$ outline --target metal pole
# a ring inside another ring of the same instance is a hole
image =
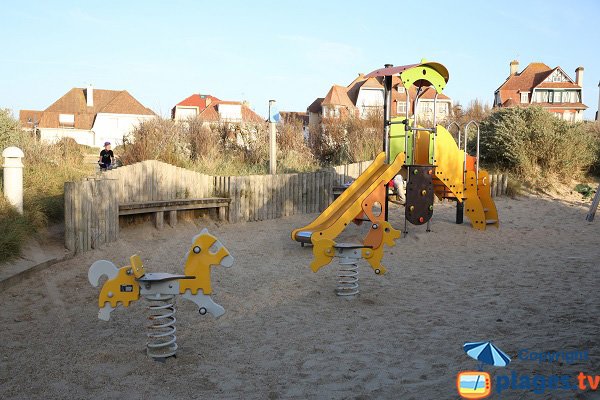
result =
[[[276,156],[277,152],[276,141],[276,121],[273,120],[272,115],[272,109],[275,105],[276,101],[274,100],[269,100],[269,150],[270,148],[269,155],[269,174],[276,174]]]
[[[384,77],[384,144],[384,148],[386,164],[390,164],[390,147],[389,142],[390,130],[391,114],[392,98],[391,94],[392,90],[392,75],[388,75]],[[385,192],[385,221],[388,221],[389,211],[389,195],[388,184],[386,181]],[[385,67],[388,68],[394,66],[391,64],[385,64]]]
[[[476,174],[477,182],[479,183],[478,179],[479,175],[479,171],[480,153],[480,131],[479,124],[476,122],[475,124],[477,129],[477,133],[476,152]]]
[[[429,134],[434,134],[433,139],[432,162],[434,165],[436,161],[435,156],[435,148],[437,133],[437,101],[438,95],[437,90],[434,99],[433,123],[433,127],[434,131]]]
[[[392,98],[391,94],[392,90],[392,75],[388,75],[384,77],[384,144],[384,151],[386,155],[386,163],[390,164],[390,149],[389,142],[390,128],[391,114]],[[388,68],[394,66],[391,64],[385,64],[385,68]]]

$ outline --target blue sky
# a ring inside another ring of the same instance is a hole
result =
[[[193,93],[208,93],[224,100],[247,100],[256,111],[265,116],[269,99],[276,99],[280,110],[302,111],[317,97],[324,97],[332,84],[348,84],[360,72],[369,72],[387,63],[398,65],[416,63],[423,57],[445,64],[451,73],[445,93],[464,104],[476,98],[492,104],[494,91],[507,77],[511,59],[519,59],[522,68],[532,61],[541,61],[552,67],[560,65],[573,80],[576,66],[585,66],[583,101],[589,108],[585,115],[590,120],[598,108],[598,83],[600,79],[600,2],[596,0],[580,1],[394,1],[390,2],[344,1],[158,1],[54,1],[3,1],[0,19],[3,53],[0,63],[0,107],[13,109],[16,115],[19,109],[44,109],[73,87],[93,86],[104,89],[126,89],[145,105],[162,115],[168,115],[172,106]]]

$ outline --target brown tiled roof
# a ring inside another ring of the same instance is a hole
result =
[[[322,105],[338,105],[345,106],[349,108],[355,107],[354,105],[348,96],[347,92],[347,88],[342,86],[337,85],[333,85],[326,96],[323,100]]]
[[[304,126],[308,125],[309,121],[309,117],[307,113],[305,112],[296,112],[280,111],[279,113],[283,121],[286,122],[297,120],[302,122]]]
[[[536,88],[554,88],[573,89],[578,89],[582,88],[578,85],[574,83],[570,82],[543,82],[536,86]]]
[[[320,113],[322,104],[341,105],[351,108],[356,107],[359,92],[361,88],[383,88],[383,76],[372,77],[368,78],[363,74],[359,74],[346,88],[336,85],[332,86],[326,97],[316,99],[307,109],[308,112]],[[406,101],[406,94],[397,92],[397,87],[402,84],[401,79],[397,76],[392,76],[392,101],[396,103],[399,101]],[[425,87],[421,93],[420,98],[426,100],[434,100],[436,91],[430,87]],[[411,103],[413,102],[416,95],[417,88],[413,85],[410,86]],[[437,98],[441,100],[451,101],[447,95],[440,93]],[[396,111],[394,107],[392,114]]]
[[[361,80],[358,79],[362,77],[360,76],[354,80],[347,88],[347,94],[349,98],[353,105],[357,105],[356,104],[360,90],[362,87],[368,88],[383,89],[383,85],[375,78],[365,78],[363,75]]]
[[[252,122],[257,123],[264,122],[264,119],[257,114],[243,103],[238,101],[227,101],[221,100],[211,95],[194,94],[179,102],[172,110],[172,118],[174,118],[176,106],[198,107],[199,111],[198,116],[205,121],[216,122],[220,120],[220,116],[217,108],[219,104],[232,105],[241,105],[242,122]]]
[[[93,107],[87,107],[86,97],[87,95],[87,89],[81,88],[73,88],[43,111],[37,114],[40,128],[60,128],[59,117],[60,114],[74,114],[74,128],[79,129],[88,130],[92,129],[95,118],[98,113],[130,114],[135,115],[156,115],[153,111],[145,107],[126,91],[120,91],[97,89],[93,88]],[[23,110],[20,114],[21,123],[26,127],[27,120],[34,112],[27,110]]]
[[[560,67],[551,68],[543,63],[535,62],[537,63],[530,63],[524,70],[519,73],[509,76],[505,82],[497,89],[500,95],[500,101],[503,106],[511,106],[518,103],[513,99],[520,99],[520,92],[531,92],[537,88],[552,88],[575,89],[580,89],[580,86],[572,82],[544,82],[545,79],[558,69],[564,73]]]
[[[39,124],[42,117],[43,111],[31,110],[19,110],[19,120],[22,127],[32,127],[34,123]]]
[[[309,106],[307,109],[307,112],[312,113],[320,113],[322,108],[322,103],[324,99],[325,98],[316,98]]]
[[[261,117],[248,107],[240,102],[230,101],[220,101],[220,100],[210,104],[205,109],[200,112],[199,117],[203,120],[211,122],[216,122],[220,121],[220,116],[218,110],[218,104],[235,105],[241,105],[241,110],[242,122],[255,123],[259,123],[264,122],[264,118]]]

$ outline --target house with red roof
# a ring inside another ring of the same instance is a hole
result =
[[[247,102],[229,101],[223,101],[211,95],[203,94],[193,94],[180,102],[173,107],[171,111],[172,120],[183,121],[192,118],[198,118],[206,122],[256,123],[261,123],[266,120],[261,117],[248,107]]]
[[[77,143],[94,147],[102,147],[105,142],[110,142],[114,145],[119,145],[132,129],[142,121],[155,118],[157,114],[144,106],[129,93],[125,90],[112,90],[94,89],[91,85],[87,88],[73,88],[43,111],[29,110],[20,110],[19,115],[21,126],[25,129],[33,129],[41,140],[47,142],[55,142],[66,137],[74,139]]]
[[[384,91],[382,78],[367,78],[361,72],[348,86],[333,85],[325,97],[315,99],[307,109],[309,117],[309,124],[319,123],[322,118],[335,118],[351,116],[361,118],[365,118],[374,113],[383,113]],[[393,103],[391,112],[392,116],[402,116],[406,114],[406,90],[398,77],[394,75],[392,83],[392,99]],[[435,90],[426,87],[420,94],[417,112],[417,118],[421,120],[433,120],[433,113]],[[436,118],[440,121],[448,118],[452,104],[452,100],[444,94],[439,94],[437,100]],[[409,94],[412,100],[409,106],[409,113],[412,114],[417,89],[411,86]]]
[[[552,68],[541,62],[531,63],[519,73],[519,61],[513,60],[510,64],[510,73],[503,84],[495,91],[494,102],[494,107],[511,107],[537,105],[567,121],[577,122],[583,120],[583,113],[588,107],[582,103],[583,67],[578,67],[575,71],[575,82],[570,78],[560,66]]]

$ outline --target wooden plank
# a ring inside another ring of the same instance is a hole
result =
[[[274,213],[273,218],[275,219],[280,217],[281,208],[280,197],[280,179],[279,175],[273,175],[273,189],[274,209]]]
[[[269,175],[264,175],[262,178],[262,208],[263,206],[262,219],[264,220],[268,220],[269,218],[269,209],[270,205],[269,194]]]
[[[268,174],[270,175],[265,175],[264,186],[264,191],[265,213],[265,220],[269,220],[273,218],[272,209],[273,211],[272,190],[272,175]]]
[[[93,201],[92,184],[91,180],[87,180],[83,182],[83,211],[82,219],[83,221],[83,246],[82,251],[87,251],[91,249],[91,234],[92,236],[91,227],[91,217]]]
[[[264,189],[263,191],[264,185],[264,175],[260,175],[256,177],[256,189],[255,187],[256,195],[256,205],[257,209],[256,216],[258,221],[264,220]]]
[[[506,195],[507,191],[508,179],[508,174],[503,174],[502,177],[502,189],[501,193],[502,195]]]
[[[491,197],[496,197],[497,189],[497,175],[495,174],[491,175],[490,174],[491,184]]]
[[[309,192],[309,212],[312,213],[316,212],[316,173],[311,173],[310,175]]]
[[[123,210],[141,208],[148,208],[160,206],[194,205],[198,205],[200,206],[204,204],[212,206],[212,204],[217,203],[229,204],[233,200],[226,198],[204,198],[200,199],[176,199],[166,200],[147,202],[140,202],[124,203],[119,205],[119,209]]]
[[[73,252],[75,251],[74,216],[74,197],[74,182],[65,182],[64,187],[64,209],[65,241],[65,246],[69,251]]]
[[[285,212],[285,179],[284,175],[280,174],[279,174],[277,180],[278,178],[278,205],[279,209],[278,218],[280,218],[284,216]]]
[[[295,189],[293,179],[295,174],[286,174],[287,198],[286,200],[287,204],[288,216],[294,215],[294,191]]]
[[[244,208],[245,206],[244,215],[244,221],[251,221],[251,201],[250,184],[250,180],[249,176],[245,176],[243,179],[244,185]]]
[[[171,227],[175,227],[177,224],[177,210],[171,210],[168,212],[169,218],[169,224]]]
[[[300,213],[302,214],[306,214],[307,212],[306,190],[307,188],[307,174],[303,172],[300,176],[300,208]]]
[[[101,222],[102,218],[103,208],[108,200],[103,201],[103,196],[105,196],[103,189],[102,180],[91,181],[92,187],[92,193],[91,224],[91,247],[94,249],[98,248],[103,243],[103,228]]]
[[[593,199],[588,212],[586,215],[586,221],[591,222],[595,221],[594,220],[597,209],[600,203],[600,185],[599,185],[596,191],[596,193]]]
[[[231,190],[232,206],[230,206],[230,216],[231,222],[235,223],[239,222],[240,207],[239,177],[231,177],[231,185],[232,189]]]
[[[118,241],[119,227],[118,204],[118,199],[115,195],[111,195],[109,205],[108,218],[109,232],[109,236],[108,240],[111,242]],[[114,194],[118,190],[119,186],[119,181],[110,181],[109,184],[110,189],[110,193]]]

